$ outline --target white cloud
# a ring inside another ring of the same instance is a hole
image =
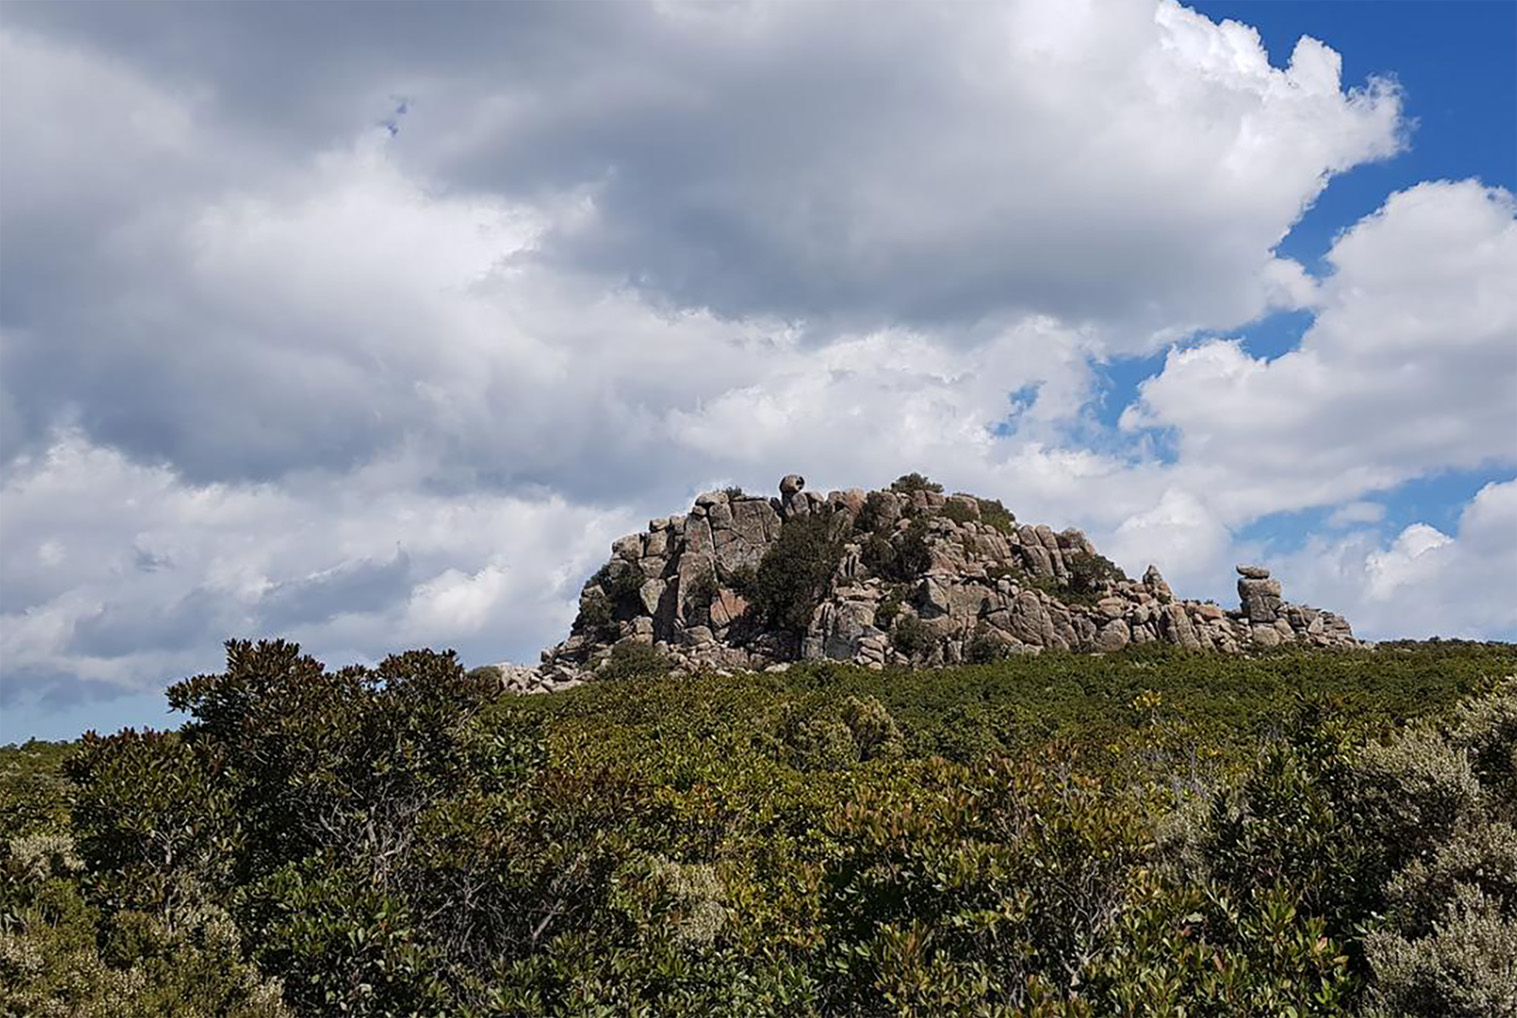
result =
[[[1281,560],[1277,571],[1292,578],[1286,592],[1343,611],[1354,623],[1359,635],[1377,639],[1433,636],[1517,639],[1517,480],[1486,484],[1463,510],[1453,536],[1424,523],[1412,523],[1387,542],[1371,531],[1357,531],[1334,539],[1314,538],[1300,551]]]
[[[1319,313],[1297,349],[1271,360],[1251,356],[1237,340],[1218,340],[1170,353],[1161,374],[1141,384],[1141,400],[1123,414],[1124,429],[1169,428],[1176,434],[1180,474],[1195,488],[1215,492],[1215,504],[1228,521],[1238,521],[1275,511],[1334,504],[1435,471],[1514,462],[1517,452],[1517,291],[1517,225],[1512,194],[1466,181],[1426,183],[1391,196],[1382,209],[1341,235],[1327,256],[1335,271],[1322,283]]]
[[[1355,501],[1346,503],[1334,510],[1327,520],[1327,526],[1331,528],[1341,528],[1358,524],[1377,523],[1386,516],[1386,507],[1380,503],[1368,501]]]
[[[290,635],[320,654],[372,658],[416,644],[456,647],[474,663],[511,654],[531,658],[544,639],[572,619],[579,582],[603,556],[610,539],[634,525],[635,518],[572,505],[555,496],[528,498],[471,493],[449,495],[422,491],[408,464],[392,461],[343,475],[312,474],[284,485],[192,485],[167,468],[135,466],[116,452],[92,446],[78,434],[65,434],[38,461],[17,463],[0,490],[7,548],[0,576],[6,600],[0,613],[0,655],[5,661],[7,698],[25,697],[81,679],[126,692],[218,665],[221,640],[233,635]]]

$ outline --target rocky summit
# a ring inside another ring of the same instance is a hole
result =
[[[778,497],[756,496],[734,489],[701,494],[686,514],[653,519],[645,532],[614,541],[611,559],[585,584],[569,638],[543,653],[539,666],[500,666],[507,689],[534,692],[564,688],[614,672],[617,648],[652,648],[680,670],[780,669],[795,661],[834,659],[876,668],[988,662],[1005,656],[1054,650],[1105,653],[1144,643],[1167,643],[1190,649],[1234,653],[1292,643],[1322,647],[1358,646],[1348,622],[1334,613],[1282,600],[1280,582],[1258,565],[1238,565],[1239,608],[1177,597],[1154,565],[1134,580],[1097,552],[1082,531],[1022,523],[998,501],[944,492],[915,473],[880,491],[808,491],[799,474],[781,479]]]

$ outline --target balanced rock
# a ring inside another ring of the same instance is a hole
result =
[[[1258,566],[1238,565],[1236,569],[1240,576],[1237,587],[1242,604],[1242,611],[1251,623],[1274,623],[1279,616],[1282,605],[1282,590],[1280,581],[1270,578],[1269,570]]]

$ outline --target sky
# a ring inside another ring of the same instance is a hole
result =
[[[794,471],[816,488],[879,487],[908,470],[1004,502],[1023,520],[1078,527],[1131,574],[1155,562],[1181,594],[1235,602],[1233,564],[1257,560],[1282,580],[1287,598],[1341,611],[1364,638],[1517,638],[1517,10],[1507,0],[1178,3],[1161,0],[917,3],[625,3],[591,4],[0,4],[0,742],[178,723],[162,706],[166,684],[220,667],[226,638],[285,636],[335,666],[420,646],[456,649],[466,664],[531,660],[566,633],[581,585],[617,538],[721,485],[765,492]]]

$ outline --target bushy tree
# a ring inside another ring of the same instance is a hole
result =
[[[750,581],[737,579],[742,594],[768,625],[802,634],[809,626],[813,612],[827,593],[843,553],[843,544],[831,513],[819,512],[785,519],[777,540],[765,553]]]

